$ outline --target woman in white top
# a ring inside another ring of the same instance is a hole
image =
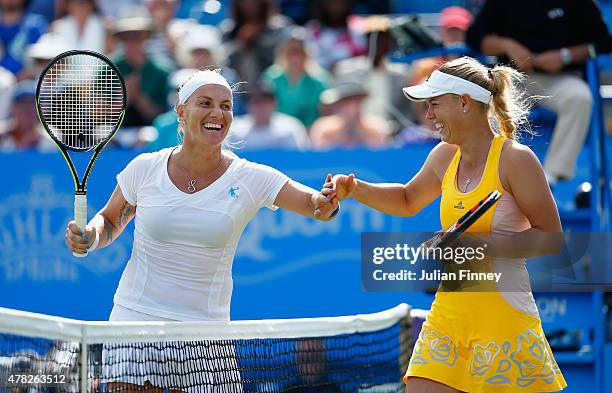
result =
[[[309,217],[329,221],[339,210],[338,198],[328,198],[312,189],[295,182],[273,168],[247,161],[222,148],[232,122],[232,91],[226,80],[218,72],[207,70],[195,73],[179,90],[176,109],[184,141],[182,145],[139,155],[117,176],[118,185],[107,204],[87,225],[84,236],[72,220],[67,227],[66,242],[70,250],[83,253],[107,246],[118,236],[135,215],[135,233],[132,255],[124,271],[114,298],[110,321],[191,320],[229,320],[232,288],[232,262],[239,239],[247,224],[261,207],[288,209]],[[232,343],[212,343],[191,349],[166,351],[168,342],[158,347],[146,345],[126,348],[107,344],[102,351],[103,379],[109,391],[146,388],[161,392],[178,390],[193,393],[232,391],[241,393],[242,385]],[[187,343],[173,343],[179,349]]]
[[[51,27],[51,31],[61,37],[63,42],[68,46],[74,49],[91,50],[105,54],[106,40],[106,33],[103,20],[97,10],[95,0],[68,0],[66,3],[66,14],[54,22]]]
[[[107,204],[87,225],[84,237],[73,221],[68,224],[66,242],[70,250],[82,253],[107,246],[119,236],[132,217],[136,216],[133,250],[116,292],[110,320],[189,320],[228,320],[232,287],[231,267],[238,241],[246,225],[261,207],[288,209],[309,217],[325,220],[331,219],[339,207],[337,199],[329,199],[315,190],[295,182],[273,168],[247,161],[222,148],[232,122],[232,91],[226,80],[218,72],[207,70],[197,72],[180,89],[176,108],[184,140],[182,145],[139,155],[117,176],[118,185]]]

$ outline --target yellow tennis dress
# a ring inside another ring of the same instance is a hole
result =
[[[524,259],[505,259],[493,258],[481,263],[487,271],[501,272],[504,279],[492,285],[488,291],[466,290],[459,292],[438,292],[416,343],[404,381],[412,377],[421,377],[434,380],[464,392],[550,392],[562,390],[567,385],[555,360],[544,334],[532,294]],[[528,229],[530,225],[510,194],[503,189],[498,175],[499,159],[505,137],[496,135],[492,143],[481,182],[474,190],[461,194],[456,185],[456,175],[462,152],[457,151],[445,174],[442,184],[440,215],[443,227],[448,227],[469,209],[495,189],[502,193],[502,198],[477,221],[468,231],[482,233],[509,231],[517,232]]]

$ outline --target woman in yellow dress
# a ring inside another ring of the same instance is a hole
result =
[[[423,84],[405,88],[404,93],[409,99],[426,101],[428,105],[428,118],[434,122],[442,140],[430,153],[420,171],[406,184],[374,184],[359,180],[353,175],[335,175],[333,181],[333,191],[326,193],[341,200],[351,197],[377,210],[399,216],[413,216],[441,195],[440,214],[442,227],[450,226],[472,206],[496,189],[502,193],[501,199],[469,228],[468,232],[487,233],[491,235],[484,270],[502,273],[502,279],[492,287],[468,287],[458,291],[438,291],[415,346],[409,366],[404,378],[407,393],[488,392],[549,392],[562,390],[566,384],[545,337],[531,290],[526,265],[526,257],[556,253],[560,245],[554,241],[536,245],[527,243],[519,250],[515,243],[516,237],[535,239],[562,232],[559,216],[541,165],[533,152],[527,147],[517,142],[517,127],[526,120],[528,109],[517,89],[523,75],[512,68],[501,66],[487,68],[474,59],[464,57],[442,64]]]

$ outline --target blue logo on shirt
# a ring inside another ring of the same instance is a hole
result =
[[[230,187],[229,191],[228,192],[229,196],[235,199],[238,198],[238,194],[237,192],[239,189],[239,187]]]

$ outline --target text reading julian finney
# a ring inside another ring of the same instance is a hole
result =
[[[373,247],[371,257],[371,263],[381,266],[372,270],[372,279],[376,281],[427,281],[431,282],[438,281],[494,281],[498,283],[501,278],[501,272],[480,272],[469,269],[454,269],[454,271],[444,271],[440,269],[414,269],[416,262],[438,261],[462,265],[466,262],[475,263],[485,261],[485,245],[478,247],[447,247],[443,248],[423,246],[413,247],[407,244],[395,244],[394,246],[382,247]],[[393,269],[384,269],[382,265],[391,261],[396,262],[407,263],[410,268],[397,270]]]

